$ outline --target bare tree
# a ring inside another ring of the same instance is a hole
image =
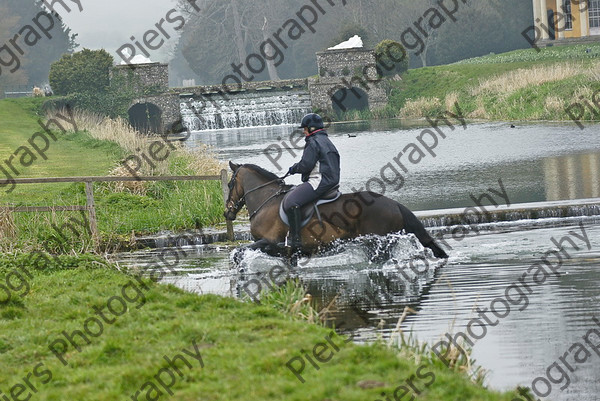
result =
[[[410,29],[413,32],[409,34],[415,37],[415,41],[420,41],[421,47],[417,50],[416,54],[419,58],[423,67],[426,67],[428,58],[429,51],[433,49],[439,38],[439,29],[446,19],[439,13],[439,8],[436,2],[432,0],[421,0],[417,2],[412,0],[403,0],[400,5],[401,23],[401,30],[403,33]]]
[[[274,57],[274,49],[269,48],[268,50],[265,45],[266,61],[267,66],[270,80],[280,80],[275,63]],[[270,32],[268,29],[269,26],[267,17],[264,15],[264,23],[262,28],[263,38],[265,42],[269,39]]]

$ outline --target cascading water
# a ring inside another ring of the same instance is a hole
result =
[[[182,117],[185,127],[192,131],[196,131],[280,125],[297,124],[303,116],[311,111],[311,102],[309,92],[301,91],[274,92],[243,92],[221,96],[216,94],[209,98],[205,97],[201,100],[190,98],[181,100],[180,107]]]
[[[480,213],[480,209],[471,207],[464,209],[450,209],[415,212],[425,227],[443,227],[501,222],[517,222],[525,220],[533,221],[538,220],[600,216],[600,197],[595,199],[558,201],[550,202],[534,202],[526,204],[520,204],[493,210],[488,206],[485,213]],[[468,214],[464,210],[469,210]]]

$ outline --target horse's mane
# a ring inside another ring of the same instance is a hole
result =
[[[246,167],[261,175],[270,180],[275,180],[279,179],[279,177],[273,173],[259,166],[252,164],[244,164],[243,167]]]

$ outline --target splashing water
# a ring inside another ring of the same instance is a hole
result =
[[[298,261],[298,268],[304,268],[317,269],[321,268],[344,267],[349,265],[362,266],[368,269],[381,269],[385,270],[398,269],[405,265],[409,266],[412,260],[434,260],[431,250],[424,248],[413,234],[393,233],[385,236],[371,235],[362,236],[348,240],[337,240],[328,247],[314,255],[302,257]],[[230,263],[241,272],[259,272],[267,270],[274,266],[288,263],[283,258],[268,255],[259,250],[238,248],[232,251],[229,256]]]

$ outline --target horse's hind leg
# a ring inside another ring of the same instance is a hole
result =
[[[414,214],[414,213],[407,208],[403,204],[398,204],[401,213],[404,221],[404,228],[406,232],[414,234],[423,246],[430,248],[436,258],[449,258],[445,251],[441,248],[429,234],[423,225]]]

